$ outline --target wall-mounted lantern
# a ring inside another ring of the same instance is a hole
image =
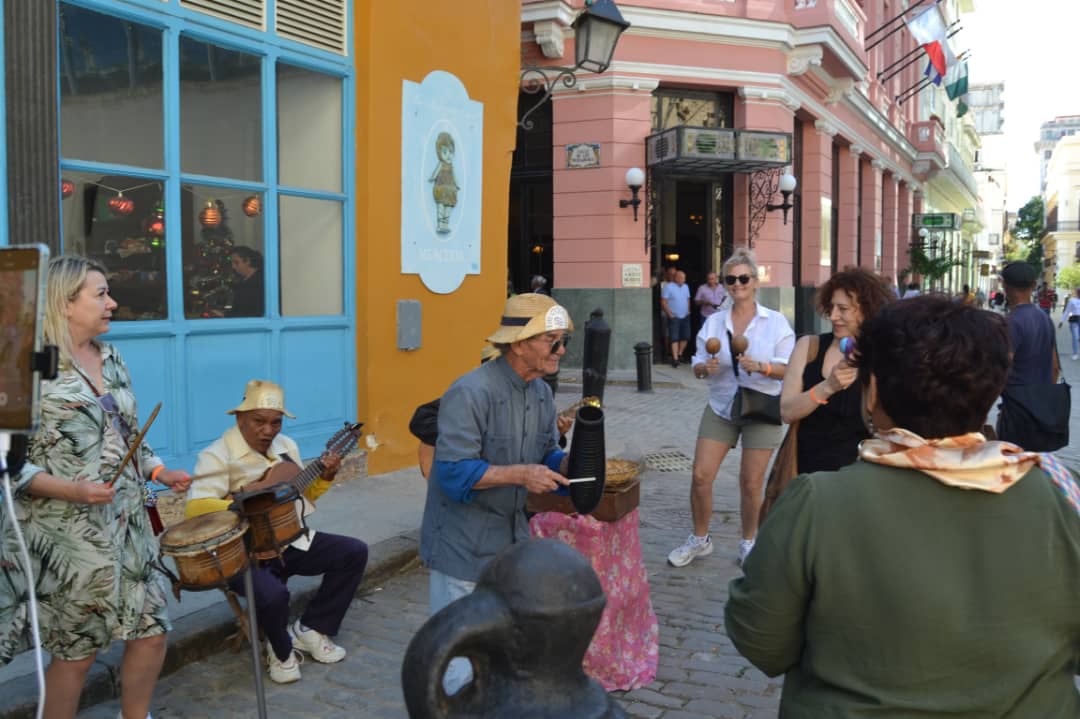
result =
[[[632,167],[626,172],[625,181],[632,194],[632,199],[619,199],[619,208],[633,207],[633,218],[636,223],[638,220],[638,208],[641,203],[639,192],[645,180],[644,172],[639,167]]]
[[[766,204],[766,211],[783,210],[783,222],[786,226],[788,215],[788,211],[793,208],[790,198],[794,191],[797,185],[797,181],[795,177],[789,173],[786,173],[780,177],[778,188],[783,199],[782,203],[778,205]]]

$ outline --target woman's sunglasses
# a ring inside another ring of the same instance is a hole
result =
[[[748,284],[752,278],[750,275],[744,274],[739,275],[726,275],[724,278],[725,284],[729,285],[734,285],[737,281],[744,285]]]

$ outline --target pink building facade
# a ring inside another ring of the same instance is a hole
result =
[[[631,25],[620,40],[611,66],[604,74],[580,73],[574,87],[557,87],[532,136],[521,131],[512,178],[530,177],[535,195],[550,187],[550,228],[534,213],[523,213],[515,231],[515,187],[511,189],[510,269],[516,285],[525,274],[547,274],[555,295],[581,323],[595,306],[603,309],[614,331],[611,367],[633,367],[632,344],[656,340],[655,277],[669,264],[685,270],[692,290],[738,246],[751,246],[760,264],[761,302],[784,312],[800,332],[820,327],[812,311],[812,291],[840,267],[857,264],[894,278],[906,265],[912,214],[922,211],[923,181],[944,165],[946,155],[933,122],[919,121],[918,96],[901,102],[905,90],[919,82],[925,63],[922,59],[900,69],[915,46],[910,34],[895,21],[882,32],[871,34],[899,13],[899,4],[882,0],[619,0],[618,9]],[[522,63],[573,65],[572,23],[583,1],[522,0]],[[637,218],[618,202],[632,197],[624,176],[631,167],[643,168],[647,177]],[[798,179],[789,213],[764,207],[782,202],[776,183],[784,171]],[[522,146],[541,158],[550,149],[548,174],[524,166]],[[522,94],[522,111],[534,99]]]

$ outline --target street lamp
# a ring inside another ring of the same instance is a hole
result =
[[[621,15],[613,0],[586,0],[585,7],[572,24],[575,40],[575,63],[574,67],[527,65],[523,66],[521,72],[522,91],[528,94],[542,95],[538,101],[520,117],[518,124],[525,131],[532,130],[534,123],[528,117],[549,99],[556,85],[561,81],[566,88],[574,87],[577,80],[575,72],[580,69],[602,74],[609,66],[620,35],[630,25]]]
[[[782,203],[778,205],[770,204],[766,204],[766,211],[773,211],[778,209],[783,211],[783,222],[786,226],[787,221],[788,211],[793,208],[790,198],[794,191],[797,185],[797,181],[795,177],[789,173],[785,173],[779,180],[778,187],[783,199]]]

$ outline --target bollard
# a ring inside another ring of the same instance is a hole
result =
[[[651,356],[652,350],[652,346],[646,342],[639,342],[634,347],[636,358],[637,382],[637,392],[652,392],[651,370],[652,360]]]
[[[602,401],[606,379],[611,332],[610,327],[603,318],[603,309],[597,308],[590,313],[590,318],[585,324],[585,333],[582,364],[583,370],[583,384],[582,397],[595,396]]]
[[[551,389],[553,397],[558,392],[559,376],[558,370],[554,373],[542,376],[544,381]]]

